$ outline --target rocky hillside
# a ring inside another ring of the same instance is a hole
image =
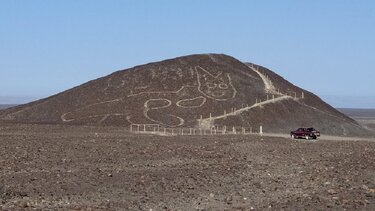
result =
[[[340,135],[362,135],[370,133],[352,119],[346,116],[324,102],[317,96],[307,91],[293,85],[272,71],[252,63],[244,63],[227,55],[211,54],[191,55],[143,65],[115,72],[109,75],[86,83],[48,98],[0,111],[0,120],[8,122],[94,125],[104,125],[127,126],[131,124],[155,124],[167,127],[190,127],[235,126],[256,127],[263,126],[265,132],[288,132],[296,127],[309,126],[316,127],[324,133]]]

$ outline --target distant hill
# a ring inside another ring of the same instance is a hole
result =
[[[12,107],[16,106],[16,104],[0,104],[0,110]]]
[[[271,70],[255,64],[242,62],[230,56],[219,54],[203,54],[186,56],[138,66],[128,69],[115,72],[109,75],[86,83],[48,98],[0,111],[0,120],[11,122],[98,125],[105,125],[128,126],[132,124],[156,124],[167,127],[206,127],[221,126],[256,127],[263,126],[265,132],[287,132],[298,127],[309,126],[318,128],[324,133],[340,135],[362,135],[370,132],[353,120],[324,102],[316,95],[293,85]]]
[[[365,127],[367,128],[375,131],[375,109],[365,109],[347,108],[338,108],[339,111],[349,116],[354,119],[359,123]]]
[[[371,118],[375,119],[375,109],[367,109],[349,108],[337,108],[337,110],[345,114],[354,119],[359,118]]]

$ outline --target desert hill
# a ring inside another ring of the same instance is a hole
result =
[[[8,122],[95,125],[104,125],[127,126],[131,124],[157,124],[166,127],[190,127],[235,126],[258,127],[262,124],[265,132],[287,132],[297,127],[306,126],[316,127],[325,133],[340,135],[367,135],[369,131],[361,127],[357,122],[341,113],[321,100],[318,96],[293,85],[272,71],[258,65],[250,63],[244,63],[227,55],[215,54],[203,54],[180,57],[159,62],[151,63],[115,72],[107,76],[94,80],[51,97],[0,111],[0,120]]]

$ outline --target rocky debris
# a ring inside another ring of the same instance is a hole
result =
[[[355,141],[332,141],[302,142],[288,139],[253,136],[184,136],[168,137],[130,134],[117,127],[96,127],[45,125],[1,125],[0,141],[0,209],[9,210],[31,209],[42,210],[192,210],[324,210],[328,209],[337,210],[375,210],[375,142]]]

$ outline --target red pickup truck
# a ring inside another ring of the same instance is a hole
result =
[[[312,139],[316,139],[320,136],[320,132],[313,128],[299,128],[296,130],[291,132],[290,134],[293,139],[297,138]]]

